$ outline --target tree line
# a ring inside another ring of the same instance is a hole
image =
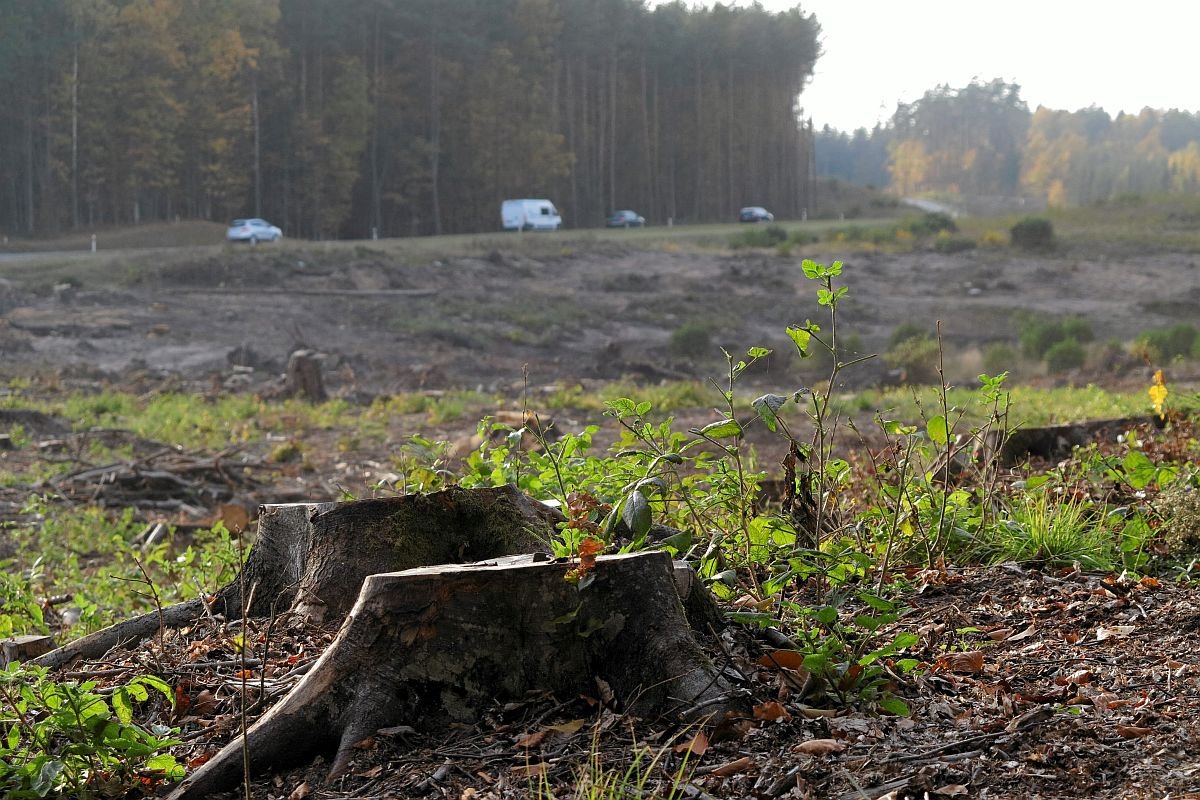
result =
[[[773,14],[760,6],[695,8],[676,2],[650,8],[639,0],[0,0],[0,123],[0,232],[32,236],[101,225],[184,218],[269,217],[293,236],[327,238],[470,232],[498,228],[500,201],[506,197],[551,196],[571,226],[597,225],[615,208],[634,207],[652,222],[728,220],[741,205],[767,205],[781,216],[800,216],[808,206],[813,137],[799,117],[797,101],[819,54],[818,23],[798,8]]]
[[[932,191],[981,196],[1035,197],[1055,206],[1079,205],[1135,193],[1200,193],[1200,116],[1186,111],[1145,109],[1137,114],[1118,113],[1115,117],[1096,106],[1071,112],[1040,107],[1032,112],[1021,98],[1019,85],[998,81],[974,82],[964,88],[937,87],[913,103],[901,103],[888,123],[848,133],[826,127],[814,133],[817,174],[890,190],[903,195]]]

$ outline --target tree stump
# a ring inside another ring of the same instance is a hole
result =
[[[420,728],[451,720],[471,720],[482,705],[522,697],[532,689],[550,690],[565,697],[596,693],[597,679],[606,683],[625,710],[641,715],[660,714],[683,721],[719,720],[748,711],[747,701],[710,662],[690,634],[668,554],[658,551],[599,558],[587,582],[573,583],[565,578],[570,565],[539,556],[524,556],[472,564],[427,567],[369,576],[336,638],[302,681],[258,722],[178,786],[168,800],[197,800],[236,785],[243,772],[245,745],[253,771],[285,766],[324,751],[334,753],[330,779],[348,770],[357,743],[385,726],[405,724]]]
[[[288,396],[298,396],[311,402],[324,402],[328,397],[323,384],[319,354],[311,350],[297,350],[290,355],[287,366],[285,389]]]
[[[292,611],[311,621],[337,625],[349,610],[366,576],[434,564],[460,563],[507,555],[547,551],[562,515],[511,486],[469,489],[456,487],[430,494],[330,503],[268,505],[261,507],[257,537],[238,578],[216,593],[208,609],[231,620],[243,616],[242,587],[246,588],[245,613],[252,618]],[[206,611],[200,599],[179,604],[124,621],[70,643],[31,662],[53,668],[77,658],[98,658],[111,649],[154,635],[161,623],[169,627],[184,626]]]

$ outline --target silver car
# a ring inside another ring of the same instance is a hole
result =
[[[251,244],[256,244],[261,241],[275,242],[282,238],[282,230],[263,219],[255,218],[248,219],[235,219],[227,231],[227,240],[231,242],[247,242]]]

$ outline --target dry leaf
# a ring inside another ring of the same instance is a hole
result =
[[[549,765],[544,762],[540,762],[533,764],[529,764],[512,768],[510,772],[516,776],[528,778],[540,777],[546,773]]]
[[[1015,632],[1013,628],[1006,627],[1004,628],[997,628],[987,633],[988,637],[995,641],[1003,641],[1012,636]]]
[[[951,784],[934,789],[933,794],[941,796],[962,796],[968,794],[968,788],[960,784]]]
[[[1140,585],[1146,588],[1158,588],[1162,585],[1160,580],[1158,578],[1150,576],[1146,576],[1139,581]]]
[[[831,718],[836,717],[839,712],[835,709],[826,709],[814,708],[806,706],[801,706],[798,711],[802,716],[808,719],[827,718]]]
[[[764,655],[758,659],[757,664],[765,668],[780,668],[796,670],[803,668],[803,664],[804,658],[802,654],[793,650],[778,650]]]
[[[1123,738],[1140,738],[1151,734],[1154,732],[1151,728],[1136,726],[1117,725],[1115,728],[1116,733]]]
[[[310,795],[312,793],[312,787],[306,780],[288,795],[288,800],[302,800]]]
[[[583,719],[577,719],[565,723],[549,726],[548,730],[558,733],[569,735],[576,733],[583,727],[585,723]]]
[[[709,774],[719,777],[727,777],[744,772],[755,767],[755,761],[750,757],[744,757],[719,766],[712,770]]]
[[[968,651],[964,652],[955,652],[943,654],[935,662],[935,668],[962,674],[979,674],[983,672],[984,660],[982,651]]]
[[[1090,670],[1084,669],[1066,676],[1057,676],[1054,681],[1057,685],[1066,685],[1070,684],[1081,685],[1088,685],[1092,680],[1093,676]]]
[[[759,720],[766,721],[786,720],[792,718],[789,713],[778,701],[768,701],[754,706],[753,710],[754,718]]]
[[[825,738],[827,739],[811,739],[796,745],[792,749],[793,752],[811,755],[828,755],[843,752],[847,747],[846,743],[838,740]]]
[[[367,737],[353,743],[352,748],[365,751],[375,749],[376,743],[374,737]]]
[[[369,780],[378,777],[383,772],[384,768],[383,764],[378,764],[364,771],[353,773],[357,777],[364,778]]]
[[[543,730],[524,735],[518,738],[516,742],[517,746],[528,749],[540,746],[540,745],[547,735],[548,731]]]
[[[674,751],[678,753],[689,752],[694,755],[698,756],[702,756],[706,753],[709,746],[709,740],[706,734],[702,731],[698,731],[692,739],[675,746]]]
[[[1013,635],[1007,639],[1007,641],[1016,642],[1029,638],[1037,632],[1036,624],[1030,624],[1027,628]]]
[[[1110,692],[1100,692],[1092,697],[1091,700],[1095,707],[1100,710],[1110,710],[1127,704],[1127,701],[1122,700],[1117,694]]]
[[[1095,637],[1097,641],[1103,641],[1110,638],[1122,638],[1134,632],[1137,627],[1130,625],[1119,625],[1108,628],[1100,627],[1096,629]]]
[[[239,536],[247,529],[250,521],[250,514],[244,506],[237,504],[225,504],[219,507],[219,519],[230,533]]]

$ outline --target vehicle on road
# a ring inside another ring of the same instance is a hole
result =
[[[639,215],[635,211],[629,210],[618,210],[608,217],[606,223],[606,227],[611,228],[619,228],[642,227],[645,225],[645,218]]]
[[[769,222],[774,220],[773,214],[762,207],[752,206],[754,207],[745,207],[740,210],[739,215],[739,221],[744,223],[747,222]]]
[[[562,224],[561,215],[550,200],[525,198],[504,200],[501,208],[502,226],[505,231],[558,230]]]
[[[264,241],[274,242],[283,238],[282,230],[263,219],[257,218],[249,218],[247,219],[234,219],[227,231],[227,240],[231,242],[246,242],[253,244]]]

